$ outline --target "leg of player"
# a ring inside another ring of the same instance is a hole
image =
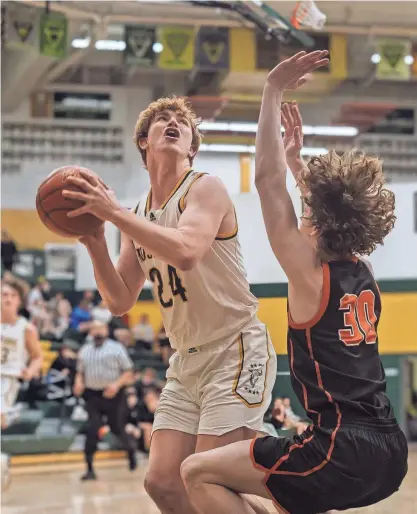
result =
[[[214,449],[223,447],[239,441],[243,441],[252,440],[256,433],[252,430],[245,427],[241,427],[232,431],[220,436],[210,435],[199,435],[197,440],[196,453],[206,452]],[[268,514],[267,509],[255,498],[245,495],[241,495],[238,499],[234,500],[240,504],[243,513],[244,512],[258,514]]]
[[[181,463],[195,451],[196,443],[196,436],[175,430],[166,430],[162,429],[154,432],[150,449],[149,468],[145,480],[145,489],[157,505],[162,514],[196,514],[188,499],[180,474]]]
[[[270,498],[263,483],[265,474],[253,466],[250,455],[251,440],[237,442],[224,447],[218,448],[205,452],[192,455],[181,465],[181,473],[188,495],[193,506],[202,514],[209,514],[213,512],[217,514],[249,514],[268,513],[266,509],[256,510],[255,504],[251,504],[241,493],[255,495],[261,497]]]

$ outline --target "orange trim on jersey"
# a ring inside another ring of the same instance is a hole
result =
[[[237,235],[238,231],[238,224],[236,212],[235,207],[234,210],[235,222],[235,226],[234,230],[228,233],[218,233],[215,239],[218,240],[228,240],[233,238]]]
[[[157,210],[164,209],[168,202],[181,186],[186,179],[193,170],[191,169],[187,169],[181,177],[168,196],[162,204]],[[152,189],[150,189],[147,199],[145,209],[145,217],[151,208],[152,198]]]
[[[185,208],[185,198],[187,195],[191,187],[196,181],[197,180],[203,176],[207,174],[205,173],[200,173],[196,174],[184,193],[179,200],[178,205],[179,210],[181,215]]]
[[[319,322],[323,315],[328,305],[330,294],[330,269],[328,263],[322,263],[323,280],[322,291],[320,304],[319,309],[315,316],[310,320],[306,322],[302,323],[297,323],[292,320],[290,312],[288,308],[288,323],[291,328],[298,329],[307,329],[312,327]]]

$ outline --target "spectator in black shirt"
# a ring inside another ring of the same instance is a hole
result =
[[[7,230],[2,229],[1,234],[1,256],[2,262],[4,269],[8,271],[12,271],[13,265],[16,260],[17,254],[18,256],[18,251],[16,245]]]

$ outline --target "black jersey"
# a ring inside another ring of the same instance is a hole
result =
[[[381,313],[381,301],[379,289],[371,272],[366,264],[360,260],[356,258],[346,261],[335,261],[323,264],[323,287],[321,304],[317,314],[309,323],[295,324],[289,314],[288,347],[292,385],[297,396],[309,416],[317,426],[334,427],[344,425],[379,425],[393,418],[393,412],[386,392],[386,379],[378,351],[378,325]]]

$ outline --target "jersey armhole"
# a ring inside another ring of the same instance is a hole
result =
[[[192,180],[180,198],[178,202],[178,207],[180,214],[182,214],[185,208],[185,199],[189,191],[194,183],[200,178],[205,175],[207,175],[207,173],[197,173],[193,178]]]
[[[218,233],[215,239],[216,240],[228,240],[233,238],[237,235],[238,231],[238,224],[236,212],[235,208],[233,205],[235,221],[235,226],[234,230],[229,233]]]
[[[302,323],[296,323],[292,320],[290,310],[288,304],[288,321],[289,327],[296,329],[302,330],[311,328],[318,323],[324,314],[328,306],[330,295],[330,269],[328,263],[322,263],[323,282],[322,289],[320,305],[318,311],[313,318],[306,322]]]

